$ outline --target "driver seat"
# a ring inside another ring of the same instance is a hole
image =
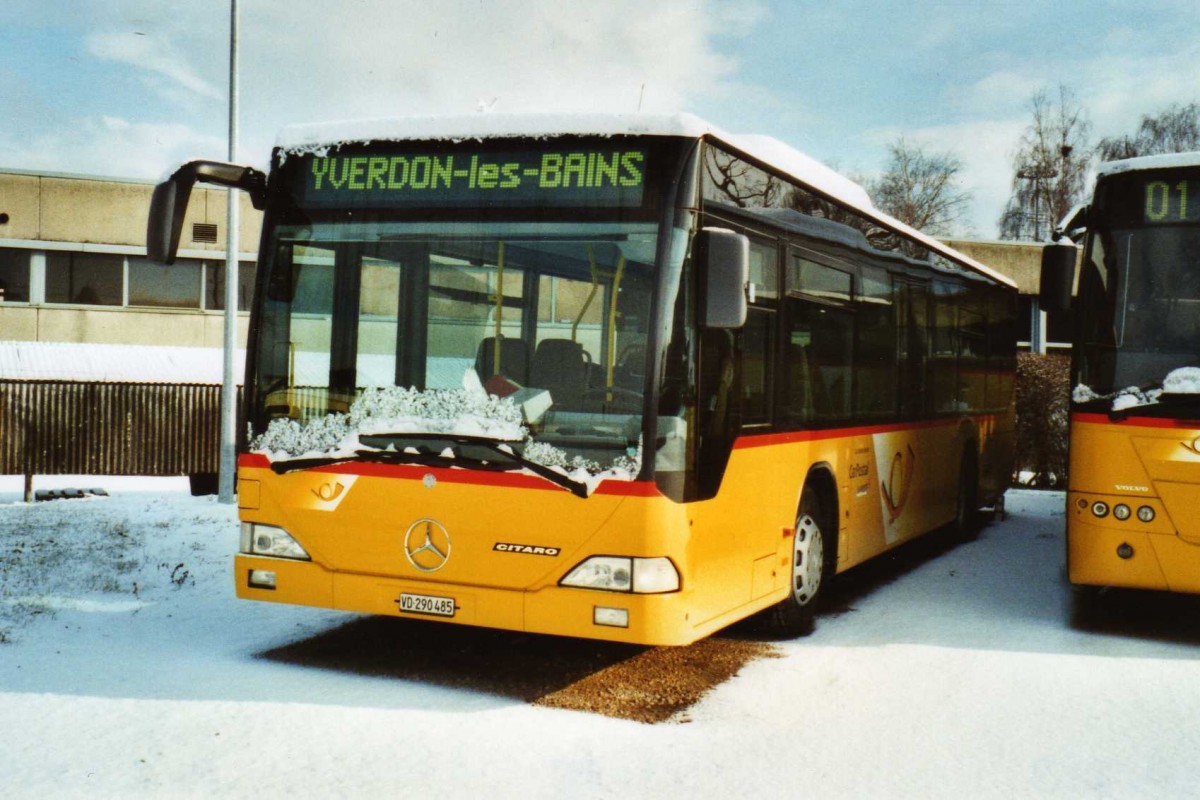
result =
[[[545,339],[538,344],[532,360],[530,380],[531,386],[549,390],[554,404],[561,406],[578,406],[587,387],[590,358],[580,343],[565,339]]]

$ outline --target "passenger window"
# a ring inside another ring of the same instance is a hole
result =
[[[775,313],[759,308],[750,308],[743,333],[742,354],[743,420],[746,424],[764,423],[770,421],[773,368]]]
[[[788,277],[787,326],[785,391],[786,415],[790,421],[799,422],[843,419],[850,416],[853,378],[852,367],[854,315],[850,305],[852,282],[851,275],[797,255],[791,262]]]
[[[857,374],[855,412],[871,416],[894,416],[897,409],[897,331],[890,276],[885,272],[864,269],[859,292],[855,300],[857,337],[856,355]]]
[[[753,289],[752,302],[772,304],[778,300],[778,291],[779,275],[777,246],[773,243],[764,243],[752,240],[750,250],[750,260],[749,281]]]
[[[777,243],[751,240],[749,277],[752,304],[749,309],[746,324],[740,335],[741,357],[741,395],[743,424],[767,424],[771,419],[774,376],[776,310],[779,296],[779,272],[778,249]]]
[[[960,348],[958,338],[955,297],[949,296],[954,287],[939,284],[935,289],[933,308],[933,324],[930,385],[934,412],[960,411],[958,384],[958,356]]]

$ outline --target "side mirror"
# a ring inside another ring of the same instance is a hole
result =
[[[700,303],[698,323],[701,327],[717,329],[735,329],[744,326],[747,316],[746,289],[749,277],[749,241],[747,237],[726,229],[704,228],[697,234],[693,248],[693,259],[698,273]]]
[[[1043,249],[1039,293],[1039,300],[1042,310],[1051,311],[1069,311],[1071,304],[1078,250],[1073,243],[1056,243],[1048,245]]]
[[[1082,237],[1088,225],[1090,210],[1090,205],[1080,204],[1072,207],[1063,218],[1055,230],[1055,240],[1065,236],[1076,242]]]
[[[157,185],[153,191],[147,229],[147,257],[154,262],[169,265],[174,263],[178,249],[181,232],[193,181],[176,181],[177,174],[171,178]]]
[[[255,208],[264,209],[266,198],[266,175],[251,167],[212,161],[193,161],[182,166],[167,180],[157,185],[152,196],[147,229],[147,256],[154,262],[170,265],[175,260],[185,215],[192,188],[197,181],[216,184],[247,191]]]

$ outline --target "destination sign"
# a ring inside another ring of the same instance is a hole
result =
[[[645,149],[574,149],[497,152],[474,151],[440,152],[402,152],[355,155],[306,156],[299,178],[297,200],[308,207],[462,207],[488,205],[517,206],[640,206],[643,200],[647,158]]]
[[[1143,187],[1143,222],[1147,224],[1165,224],[1200,221],[1200,177],[1186,178],[1175,176],[1170,179],[1145,180]]]

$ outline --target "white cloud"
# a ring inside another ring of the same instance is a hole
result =
[[[1022,69],[1014,67],[993,72],[967,86],[951,86],[945,93],[948,101],[960,112],[970,115],[994,115],[998,112],[1007,113],[1020,109],[1027,109],[1031,99],[1038,91],[1057,84],[1037,69]]]
[[[0,136],[0,151],[4,152],[5,166],[42,171],[109,175],[119,177],[158,179],[167,165],[178,164],[193,158],[224,158],[226,145],[224,139],[200,134],[180,123],[145,123],[109,116],[79,120],[73,125],[33,138],[7,141]]]
[[[190,65],[187,56],[172,45],[166,36],[150,36],[138,31],[110,31],[90,34],[86,38],[87,52],[102,59],[126,64],[164,78],[174,84],[200,96],[214,99],[224,97],[225,93],[198,75]]]
[[[1142,115],[1157,113],[1173,103],[1187,103],[1200,100],[1200,44],[1193,44],[1182,51],[1151,56],[1133,56],[1113,55],[1090,63],[1085,78],[1087,89],[1082,97],[1093,121],[1097,137],[1134,133]]]
[[[548,0],[498,0],[486,3],[450,0],[433,4],[370,2],[356,6],[355,24],[332,26],[323,0],[297,0],[285,6],[263,4],[244,24],[245,41],[258,41],[262,46],[244,49],[244,105],[247,130],[244,150],[264,155],[276,129],[285,124],[329,119],[474,112],[481,99],[498,111],[636,111],[680,111],[705,93],[725,91],[731,84],[737,63],[717,51],[713,41],[720,36],[743,35],[759,12],[757,3],[696,0],[620,0],[602,3],[566,3]]]
[[[286,3],[242,3],[240,39],[240,159],[265,164],[277,131],[286,124],[342,119],[474,112],[482,104],[498,112],[545,111],[676,111],[694,106],[700,98],[741,96],[745,90],[736,84],[737,62],[721,52],[722,46],[750,34],[765,14],[760,0],[611,0],[601,3],[568,3],[555,0],[441,0],[435,4],[413,0],[362,0],[334,3],[323,0],[291,0]],[[159,102],[147,102],[147,117],[123,111],[131,119],[164,115],[196,130],[222,130],[228,59],[228,15],[205,4],[173,4],[169,12],[156,0],[114,0],[104,13],[89,5],[79,9],[88,56],[129,68],[128,76],[148,87]]]

